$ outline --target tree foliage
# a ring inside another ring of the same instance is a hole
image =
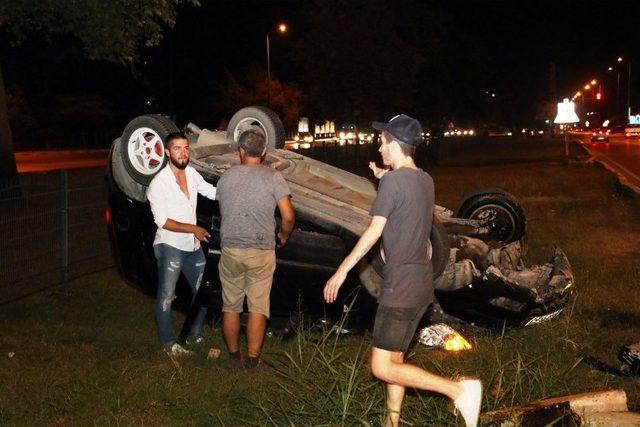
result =
[[[8,35],[13,43],[19,43],[32,34],[63,35],[78,43],[87,57],[93,59],[125,64],[134,62],[142,48],[158,45],[165,29],[174,25],[178,6],[182,3],[198,4],[197,0],[5,0],[0,1],[0,34]],[[0,68],[0,176],[13,176],[16,170],[2,73]]]
[[[88,58],[103,60],[119,63],[129,63],[135,61],[142,47],[156,46],[162,38],[165,29],[174,25],[177,14],[177,6],[182,3],[198,4],[197,0],[68,0],[3,0],[0,4],[0,28],[12,36],[13,41],[18,43],[33,33],[63,34],[68,35],[79,42]]]
[[[306,16],[307,29],[296,49],[296,57],[305,81],[305,89],[310,92],[310,109],[312,114],[352,121],[365,121],[374,118],[386,118],[399,110],[419,115],[429,110],[428,99],[441,93],[448,84],[438,33],[438,25],[433,12],[422,3],[406,1],[394,2],[383,0],[317,0],[308,8]]]
[[[228,70],[218,86],[217,101],[215,107],[217,111],[229,114],[249,105],[267,105],[279,115],[286,128],[295,128],[299,117],[303,98],[301,91],[294,85],[283,83],[272,75],[271,82],[268,81],[266,74],[262,68],[256,67],[247,72],[247,78],[240,81]],[[270,97],[270,103],[266,102]]]

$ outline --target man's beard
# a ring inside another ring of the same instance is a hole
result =
[[[175,159],[171,156],[169,156],[169,159],[174,166],[179,169],[184,170],[188,164],[189,163],[189,159],[188,158],[183,162],[185,163],[179,163],[179,161]]]

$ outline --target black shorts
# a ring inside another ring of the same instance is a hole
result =
[[[373,346],[380,349],[397,352],[405,352],[408,348],[414,336],[418,325],[429,304],[420,307],[404,308],[390,307],[382,305],[378,307],[376,314],[373,332]]]

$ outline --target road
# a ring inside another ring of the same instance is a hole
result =
[[[595,159],[603,164],[609,169],[618,174],[623,184],[628,186],[637,193],[640,193],[640,139],[627,137],[622,134],[611,134],[609,144],[591,144],[591,133],[577,133],[573,134],[580,139],[585,147]]]
[[[90,150],[60,150],[38,151],[30,151],[16,152],[15,156],[17,167],[19,173],[28,172],[44,172],[61,169],[69,169],[104,166],[107,164],[108,153],[109,149],[94,149]]]

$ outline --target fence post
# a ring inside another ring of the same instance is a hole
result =
[[[60,182],[61,197],[60,201],[61,205],[60,215],[61,227],[61,292],[66,295],[67,294],[68,264],[68,210],[69,206],[68,195],[68,173],[66,169],[61,169]]]

